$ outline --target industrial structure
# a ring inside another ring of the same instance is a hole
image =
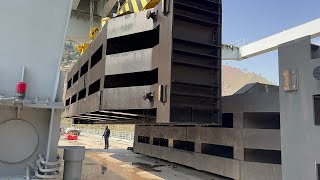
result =
[[[137,119],[146,118],[148,122],[154,120],[158,123],[197,123],[220,124],[221,118],[221,33],[221,1],[177,1],[164,1],[158,4],[152,9],[132,14],[122,15],[119,10],[119,17],[109,20],[72,69],[67,75],[66,106],[63,116],[74,118],[76,122],[84,123],[88,120],[95,121],[131,121]],[[145,6],[154,3],[149,1]],[[184,31],[187,26],[189,31]]]
[[[57,155],[61,111],[64,109],[63,116],[72,118],[76,124],[97,123],[144,123],[136,125],[134,151],[140,153],[188,166],[236,180],[258,179],[265,180],[319,179],[320,161],[318,139],[319,113],[320,47],[311,43],[310,39],[320,36],[320,19],[316,20],[242,47],[236,47],[232,45],[222,45],[221,40],[222,8],[220,0],[79,0],[58,0],[52,1],[34,0],[23,2],[15,0],[0,2],[0,20],[10,23],[10,28],[0,29],[4,43],[0,45],[1,52],[0,81],[0,179],[56,178],[59,174],[61,157]],[[279,49],[279,65],[280,83],[279,87],[257,84],[247,85],[234,95],[229,97],[221,97],[221,59],[242,60],[277,49]],[[82,56],[66,76],[65,84],[59,68],[65,38],[80,40],[88,44],[81,47]],[[71,174],[65,173],[65,177],[80,177],[84,148],[76,148],[65,152],[66,168]],[[8,16],[14,7],[18,12],[27,12],[22,16]],[[99,28],[101,18],[104,18],[104,27]],[[87,36],[91,28],[91,42]],[[73,163],[77,168],[70,167]]]
[[[283,179],[320,179],[319,168],[320,161],[319,148],[319,136],[320,136],[318,128],[319,124],[319,115],[320,109],[319,105],[320,83],[319,73],[320,65],[320,46],[312,44],[309,36],[307,36],[284,44],[279,47],[279,65],[280,85],[279,98],[280,96],[281,122],[281,130],[283,173]]]
[[[260,180],[281,180],[281,154],[280,131],[280,124],[279,101],[278,87],[274,86],[255,83],[247,85],[241,89],[234,95],[222,98],[222,105],[223,113],[221,126],[193,125],[178,126],[172,125],[144,124],[136,125],[134,148],[134,152],[143,154],[176,163],[236,180],[247,180],[251,179]]]
[[[0,144],[0,179],[30,179],[31,177],[40,178],[58,178],[61,158],[57,154],[61,113],[64,108],[62,99],[63,89],[63,80],[64,76],[60,72],[60,65],[72,2],[68,0],[44,1],[38,1],[34,0],[33,3],[18,1],[0,1],[0,20],[12,28],[1,28],[0,32],[2,40],[0,58],[1,62],[0,71]],[[13,9],[20,12],[24,12],[22,16],[18,16],[10,15]],[[38,14],[46,14],[45,19]]]
[[[117,123],[122,122],[129,123],[141,121],[145,123],[136,126],[135,145],[135,152],[145,154],[235,179],[287,179],[294,179],[294,177],[308,177],[304,176],[291,176],[288,168],[297,163],[290,163],[284,158],[291,159],[285,155],[281,156],[286,150],[286,131],[282,131],[282,141],[285,141],[280,149],[279,99],[282,100],[282,96],[276,93],[277,90],[271,88],[274,95],[264,98],[260,95],[248,95],[225,97],[223,106],[219,105],[219,100],[211,101],[211,97],[221,96],[219,91],[220,83],[216,81],[215,89],[194,87],[189,91],[184,82],[182,87],[178,81],[180,92],[174,89],[177,84],[176,77],[184,78],[188,82],[202,82],[207,79],[198,73],[211,72],[204,69],[210,68],[210,64],[199,64],[206,62],[202,52],[201,60],[186,52],[192,52],[200,48],[191,43],[202,42],[201,47],[203,51],[206,45],[202,40],[210,36],[201,36],[184,43],[185,54],[177,58],[166,59],[173,62],[168,65],[171,69],[171,82],[167,81],[168,85],[161,83],[155,84],[160,88],[141,90],[133,84],[128,92],[135,92],[136,94],[122,92],[129,87],[116,88],[108,86],[100,87],[101,96],[106,96],[105,92],[114,91],[108,95],[113,95],[110,100],[101,98],[100,104],[109,103],[109,108],[101,105],[95,110],[83,108],[72,114],[68,108],[66,112],[67,116],[74,118],[76,123],[100,122],[111,123]],[[242,47],[236,47],[232,45],[221,45],[221,53],[216,54],[227,60],[242,60],[278,49],[279,45],[298,39],[306,37],[314,38],[320,35],[319,31],[320,18],[308,23]],[[172,49],[172,57],[176,57],[177,48],[181,48],[174,33],[176,21],[182,28],[185,24],[174,20],[182,14],[189,17],[182,17],[182,21],[193,21],[197,26],[191,25],[187,28],[196,27],[196,31],[203,32],[203,26],[207,17],[215,18],[215,22],[221,22],[220,16],[214,16],[215,13],[222,13],[221,9],[209,8],[215,12],[209,13],[206,5],[201,7],[201,3],[221,3],[217,1],[203,1],[199,4],[189,1],[173,1],[168,16],[173,13]],[[100,77],[107,76],[108,70],[116,74],[127,74],[136,71],[143,71],[148,62],[144,62],[149,53],[144,53],[143,58],[131,49],[130,52],[121,53],[116,56],[106,56],[105,74],[101,73]],[[102,29],[104,33],[109,33],[108,28],[112,28],[112,23],[116,21],[124,26],[119,25],[120,32],[127,31],[128,27],[123,24],[131,24],[135,22],[142,24],[139,17],[143,13],[155,16],[152,23],[159,21],[161,26],[162,14],[157,11],[140,12],[119,17],[108,22],[109,27]],[[151,99],[161,102],[162,85],[167,85],[167,98],[175,99],[166,102],[171,111],[163,111],[162,107],[165,103],[160,106],[156,103],[148,106],[143,105]],[[286,84],[294,83],[297,89],[298,82],[295,70],[288,69],[285,74],[287,80]],[[233,130],[225,129],[223,119],[231,114],[235,115]],[[203,103],[216,104],[210,110],[215,110],[216,116],[203,112]],[[313,173],[308,172],[310,178],[316,176],[318,166],[309,162]],[[308,53],[312,52],[314,58],[319,51],[315,45],[305,45],[311,48]],[[185,31],[181,31],[182,39],[194,37]],[[180,109],[172,109],[175,105],[176,96],[179,96]],[[81,67],[77,67],[68,77],[69,82]],[[73,109],[87,103],[74,103],[69,108]],[[285,119],[287,112],[284,107],[280,119]],[[201,105],[201,111],[195,111],[193,107]],[[216,75],[211,73],[211,77],[220,78],[219,71]],[[133,26],[131,33],[141,31]],[[184,67],[179,69],[179,75],[175,73],[175,67]],[[200,162],[205,159],[213,159],[208,163]],[[220,28],[221,24],[216,27],[212,24],[206,24],[211,27]],[[76,91],[67,96],[72,99]],[[159,70],[158,74],[160,79],[163,74]],[[280,93],[284,85],[280,82]],[[215,67],[219,70],[220,65],[216,63]],[[316,95],[313,100],[308,103],[316,102]],[[280,164],[282,164],[284,170],[282,174]],[[289,61],[280,59],[280,63]],[[210,91],[215,96],[208,96]],[[191,109],[187,102],[192,102]],[[284,70],[280,68],[280,76]],[[133,80],[125,78],[129,83]],[[148,59],[156,60],[154,56]],[[302,110],[294,112],[301,114]],[[228,151],[230,156],[224,156]],[[158,45],[163,48],[161,41]],[[199,71],[194,69],[198,65]],[[316,77],[318,71],[314,69]],[[122,116],[110,117],[116,115],[126,115]],[[309,160],[316,160],[310,156]],[[175,121],[178,116],[181,120]],[[137,20],[130,21],[133,17]],[[193,56],[189,59],[186,55]],[[188,76],[191,72],[195,75]],[[238,134],[239,138],[233,138]],[[234,106],[235,102],[240,104]],[[292,78],[296,78],[292,83]],[[218,107],[223,107],[220,111]],[[124,120],[119,118],[129,118]],[[220,124],[220,128],[215,126]],[[120,20],[121,18],[129,21]],[[205,16],[201,15],[205,12]]]

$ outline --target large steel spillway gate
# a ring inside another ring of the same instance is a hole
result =
[[[109,20],[98,35],[68,74],[65,95],[65,102],[66,108],[63,114],[67,117],[73,118],[75,123],[89,123],[93,122],[112,123],[135,123],[139,121],[162,123],[170,123],[195,124],[199,123],[214,124],[220,124],[221,120],[221,23],[221,0],[163,0],[158,5],[151,9],[132,14],[123,15]]]

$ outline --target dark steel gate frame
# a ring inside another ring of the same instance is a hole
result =
[[[153,9],[123,16],[112,19],[107,23],[97,37],[67,75],[66,90],[65,97],[67,106],[62,116],[73,118],[78,123],[135,123],[139,122],[193,124],[203,123],[208,124],[221,124],[221,29],[222,13],[220,0],[201,0],[197,1],[185,0],[167,1],[163,0]],[[153,30],[159,27],[159,44],[151,48],[113,54],[107,54],[108,43],[112,38],[125,37]],[[105,80],[107,76],[155,70],[158,69],[158,83],[149,85],[128,87],[105,88]],[[146,19],[148,11],[157,13],[156,19]],[[143,93],[152,93],[152,98],[143,100]],[[91,89],[96,89],[91,93]]]

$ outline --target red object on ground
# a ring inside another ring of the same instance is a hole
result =
[[[68,140],[78,140],[78,136],[76,135],[68,134],[64,134],[64,137]]]
[[[78,136],[76,135],[72,135],[72,140],[78,140]]]
[[[25,93],[27,88],[27,84],[24,82],[18,82],[16,86],[16,92],[19,93]]]

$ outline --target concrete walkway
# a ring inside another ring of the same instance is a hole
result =
[[[110,140],[110,149],[106,150],[102,149],[104,146],[103,138],[99,139],[90,137],[80,136],[78,141],[69,141],[62,137],[61,136],[59,144],[60,148],[59,152],[62,156],[64,146],[86,146],[86,155],[83,167],[82,180],[108,180],[106,179],[114,180],[160,180],[164,179],[173,180],[198,180],[202,179],[209,180],[221,180],[223,179],[208,173],[201,172],[171,163],[139,154],[135,154],[131,151],[126,150],[128,146],[132,148],[132,144],[125,142]],[[60,179],[62,179],[61,175]]]

